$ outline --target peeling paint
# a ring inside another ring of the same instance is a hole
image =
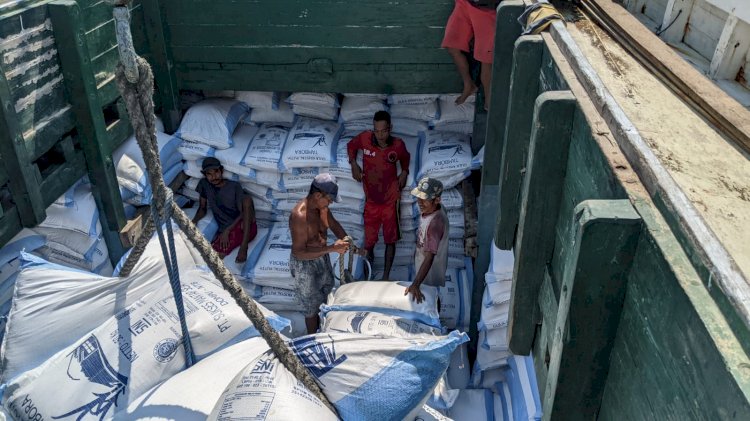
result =
[[[25,109],[29,107],[34,105],[37,101],[45,96],[50,95],[58,85],[62,84],[64,79],[62,75],[60,75],[52,80],[33,92],[17,101],[15,106],[16,112],[20,113]]]
[[[9,36],[5,38],[0,38],[0,50],[5,51],[9,49],[17,48],[22,43],[26,41],[33,36],[42,31],[52,31],[52,25],[51,20],[47,19],[43,24],[30,28],[24,29],[18,33]]]
[[[57,56],[57,50],[53,49],[48,51],[32,60],[23,63],[17,67],[6,71],[6,78],[9,80],[21,75],[30,70],[38,66],[42,63],[52,60],[56,60]]]
[[[33,42],[21,47],[5,51],[3,55],[3,60],[4,64],[9,65],[13,64],[17,60],[27,54],[41,50],[45,48],[54,47],[55,43],[54,37],[50,36],[39,41]]]

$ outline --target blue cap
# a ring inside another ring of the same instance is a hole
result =
[[[323,173],[316,175],[312,182],[312,186],[325,193],[331,196],[335,202],[339,202],[342,200],[338,195],[338,187],[337,182],[335,176],[329,173]]]

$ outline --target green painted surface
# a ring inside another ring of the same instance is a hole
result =
[[[562,284],[558,309],[544,309],[556,312],[554,330],[552,331],[549,368],[543,393],[544,419],[574,419],[587,420],[596,418],[606,381],[612,346],[611,339],[617,331],[625,293],[627,277],[632,265],[636,247],[641,230],[641,219],[628,200],[588,200],[580,203],[575,207],[573,220],[566,222],[575,228],[568,243],[572,245],[573,251],[564,263]]]
[[[444,26],[453,7],[454,1],[360,2],[316,1],[255,1],[239,2],[222,0],[210,3],[211,13],[204,13],[209,4],[205,1],[178,2],[170,0],[160,0],[167,49],[174,59],[176,80],[180,88],[254,90],[412,93],[458,92],[462,86],[449,55],[440,48]]]
[[[80,14],[80,8],[74,1],[55,1],[49,6],[67,90],[76,118],[77,126],[90,175],[92,190],[99,212],[102,228],[102,235],[106,241],[112,263],[116,263],[125,252],[119,238],[119,229],[125,225],[125,217],[112,158],[112,145],[109,141],[94,74],[91,64]]]
[[[511,250],[515,238],[519,215],[520,198],[531,135],[535,102],[539,92],[539,71],[544,46],[540,35],[518,37],[516,42],[513,57],[513,67],[510,84],[510,92],[499,175],[501,180],[498,216],[494,242],[500,249]]]
[[[556,223],[565,176],[570,135],[576,106],[575,98],[568,90],[541,93],[535,104],[528,160],[521,194],[518,235],[514,249],[515,253],[514,272],[508,327],[509,346],[512,352],[521,355],[526,355],[530,352],[533,342],[535,326],[532,311],[536,304],[539,291],[543,278],[546,263],[551,260],[554,240],[548,233],[552,232]]]

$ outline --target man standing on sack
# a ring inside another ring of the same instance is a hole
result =
[[[399,212],[401,190],[406,184],[409,171],[410,155],[402,139],[391,136],[391,117],[387,111],[378,111],[373,117],[373,130],[360,133],[348,143],[347,150],[353,178],[357,181],[362,182],[366,200],[364,214],[365,237],[364,246],[367,252],[367,257],[372,265],[374,258],[374,248],[382,225],[383,231],[383,238],[386,246],[383,279],[388,279],[395,256],[396,242],[400,239]],[[363,168],[359,167],[356,160],[360,149],[363,153]],[[401,171],[399,174],[396,165],[400,163]]]

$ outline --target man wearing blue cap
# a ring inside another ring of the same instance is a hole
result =
[[[308,334],[317,332],[319,326],[318,309],[323,304],[334,285],[333,271],[329,255],[332,251],[343,255],[348,250],[349,242],[342,240],[348,235],[329,210],[329,204],[340,201],[335,177],[328,172],[316,176],[311,184],[308,195],[297,204],[291,212],[289,223],[292,239],[292,246],[290,258],[290,269],[295,282],[295,292],[305,319]],[[327,232],[329,228],[338,239],[331,245],[327,245]]]

